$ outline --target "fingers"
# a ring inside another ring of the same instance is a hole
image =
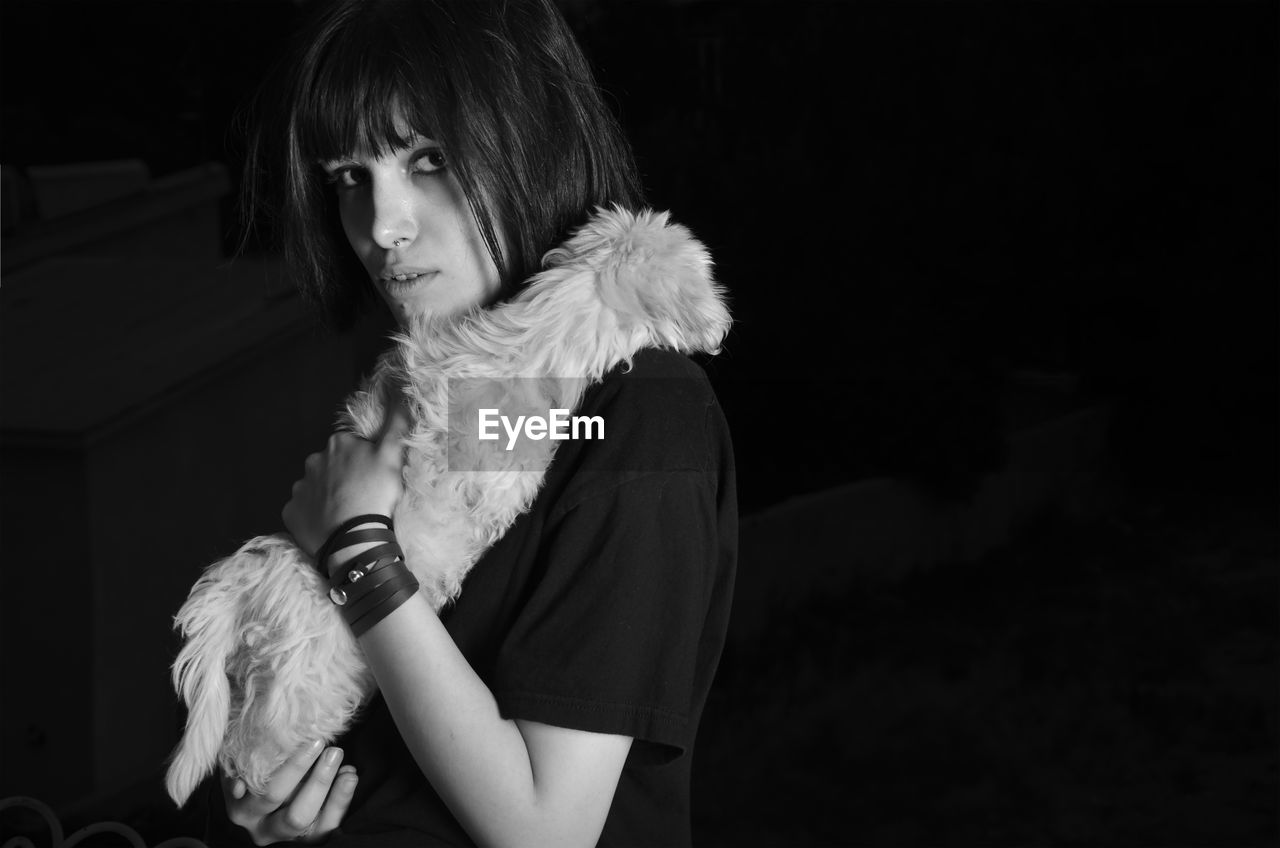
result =
[[[342,748],[327,748],[319,758],[298,788],[291,801],[276,814],[276,825],[283,830],[279,835],[290,839],[302,834],[311,832],[335,780],[343,755]]]
[[[247,807],[247,802],[242,801],[247,793],[247,788],[243,780],[222,774],[220,780],[226,805],[228,817],[232,823],[247,828],[253,823],[250,812]]]
[[[317,839],[322,839],[339,827],[351,803],[359,779],[352,765],[343,765],[339,769],[322,807],[315,821],[310,835]]]
[[[224,791],[232,800],[228,802],[228,814],[231,821],[247,830],[255,843],[263,845],[289,840],[320,841],[339,826],[349,807],[357,784],[355,769],[351,765],[340,767],[344,752],[338,748],[325,749],[320,739],[299,748],[272,776],[262,797],[249,792],[242,779],[223,778]]]
[[[323,750],[323,741],[318,739],[300,747],[273,773],[262,796],[249,795],[251,810],[261,816],[273,812],[291,799]]]

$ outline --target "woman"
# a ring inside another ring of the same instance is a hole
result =
[[[565,378],[586,388],[567,394],[580,417],[603,421],[603,437],[542,441],[526,427],[535,483],[510,520],[499,521],[475,561],[435,587],[400,593],[354,631],[380,691],[347,734],[331,746],[307,745],[273,773],[261,794],[224,779],[211,842],[333,841],[345,845],[677,845],[689,843],[689,753],[727,628],[736,546],[736,506],[729,434],[705,378],[682,352],[715,348],[728,326],[702,247],[664,217],[644,213],[628,146],[604,106],[574,39],[550,0],[342,0],[318,11],[298,38],[261,105],[262,120],[250,146],[248,195],[251,205],[278,204],[286,256],[308,297],[336,326],[348,323],[369,292],[375,292],[415,343],[421,374],[457,361],[542,363],[537,377]],[[416,478],[423,417],[441,410],[381,369],[364,395],[388,398],[378,440],[339,434],[311,458],[282,515],[298,546],[318,559],[336,586],[372,542],[334,532],[348,518],[396,515],[394,532],[412,565],[416,528],[441,519],[419,496],[436,481]],[[391,520],[355,523],[376,534]]]

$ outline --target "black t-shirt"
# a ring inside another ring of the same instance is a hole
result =
[[[733,459],[727,425],[703,372],[683,354],[646,349],[636,356],[631,370],[615,369],[587,393],[577,414],[604,419],[604,439],[562,441],[536,501],[470,571],[459,600],[440,615],[459,648],[495,696],[504,717],[635,738],[599,843],[603,846],[688,846],[690,751],[726,633],[736,560],[737,520]],[[376,697],[338,745],[361,778],[336,846],[473,845],[428,783],[405,746],[382,698]]]

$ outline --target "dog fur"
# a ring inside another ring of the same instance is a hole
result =
[[[364,386],[348,400],[341,426],[369,439],[379,433],[389,404],[404,402],[414,424],[405,442],[404,495],[392,516],[407,562],[432,606],[439,610],[458,596],[468,570],[533,502],[558,441],[526,441],[522,450],[506,452],[503,441],[481,442],[464,436],[457,421],[474,420],[477,407],[576,409],[586,388],[646,347],[716,353],[731,321],[705,247],[663,213],[600,209],[582,229],[544,257],[544,267],[513,300],[454,319],[425,319],[397,337]],[[327,582],[287,534],[251,538],[235,554],[207,568],[174,620],[185,641],[173,667],[173,683],[189,710],[184,736],[173,754],[166,778],[168,793],[180,806],[217,764],[258,793],[288,754],[309,739],[337,739],[377,688],[356,641],[327,594]]]

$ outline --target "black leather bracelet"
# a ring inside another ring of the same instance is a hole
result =
[[[406,568],[389,567],[380,571],[371,581],[376,581],[376,585],[356,598],[342,609],[344,617],[348,622],[357,620],[402,586],[414,578]]]
[[[324,577],[328,577],[326,563],[327,559],[333,552],[342,535],[356,527],[366,524],[378,524],[390,530],[394,529],[392,519],[388,516],[376,514],[365,514],[344,521],[334,530],[316,553],[315,558],[315,565]]]
[[[344,562],[330,582],[336,586],[344,586],[347,582],[354,583],[361,577],[352,578],[352,573],[358,571],[362,572],[369,571],[368,567],[378,560],[388,556],[393,556],[403,560],[403,552],[399,545],[393,541],[363,551]]]
[[[337,544],[329,550],[329,556],[346,547],[366,542],[378,541],[383,542],[396,542],[395,532],[389,527],[367,529],[351,530],[345,533],[337,540]]]
[[[393,562],[374,572],[354,586],[345,588],[346,600],[341,605],[344,617],[352,621],[376,603],[379,596],[389,594],[395,588],[387,585],[392,581],[412,574],[403,565]]]
[[[361,636],[371,628],[389,615],[415,595],[420,587],[417,580],[410,575],[410,583],[385,599],[377,606],[355,621],[350,623],[353,632],[356,637]]]
[[[331,600],[336,606],[344,606],[357,600],[375,589],[386,575],[379,575],[376,582],[361,583],[366,580],[373,581],[376,573],[388,566],[404,561],[399,553],[382,557],[362,569],[348,571],[345,580],[333,584],[328,592]],[[350,579],[355,572],[362,575],[354,580]]]

